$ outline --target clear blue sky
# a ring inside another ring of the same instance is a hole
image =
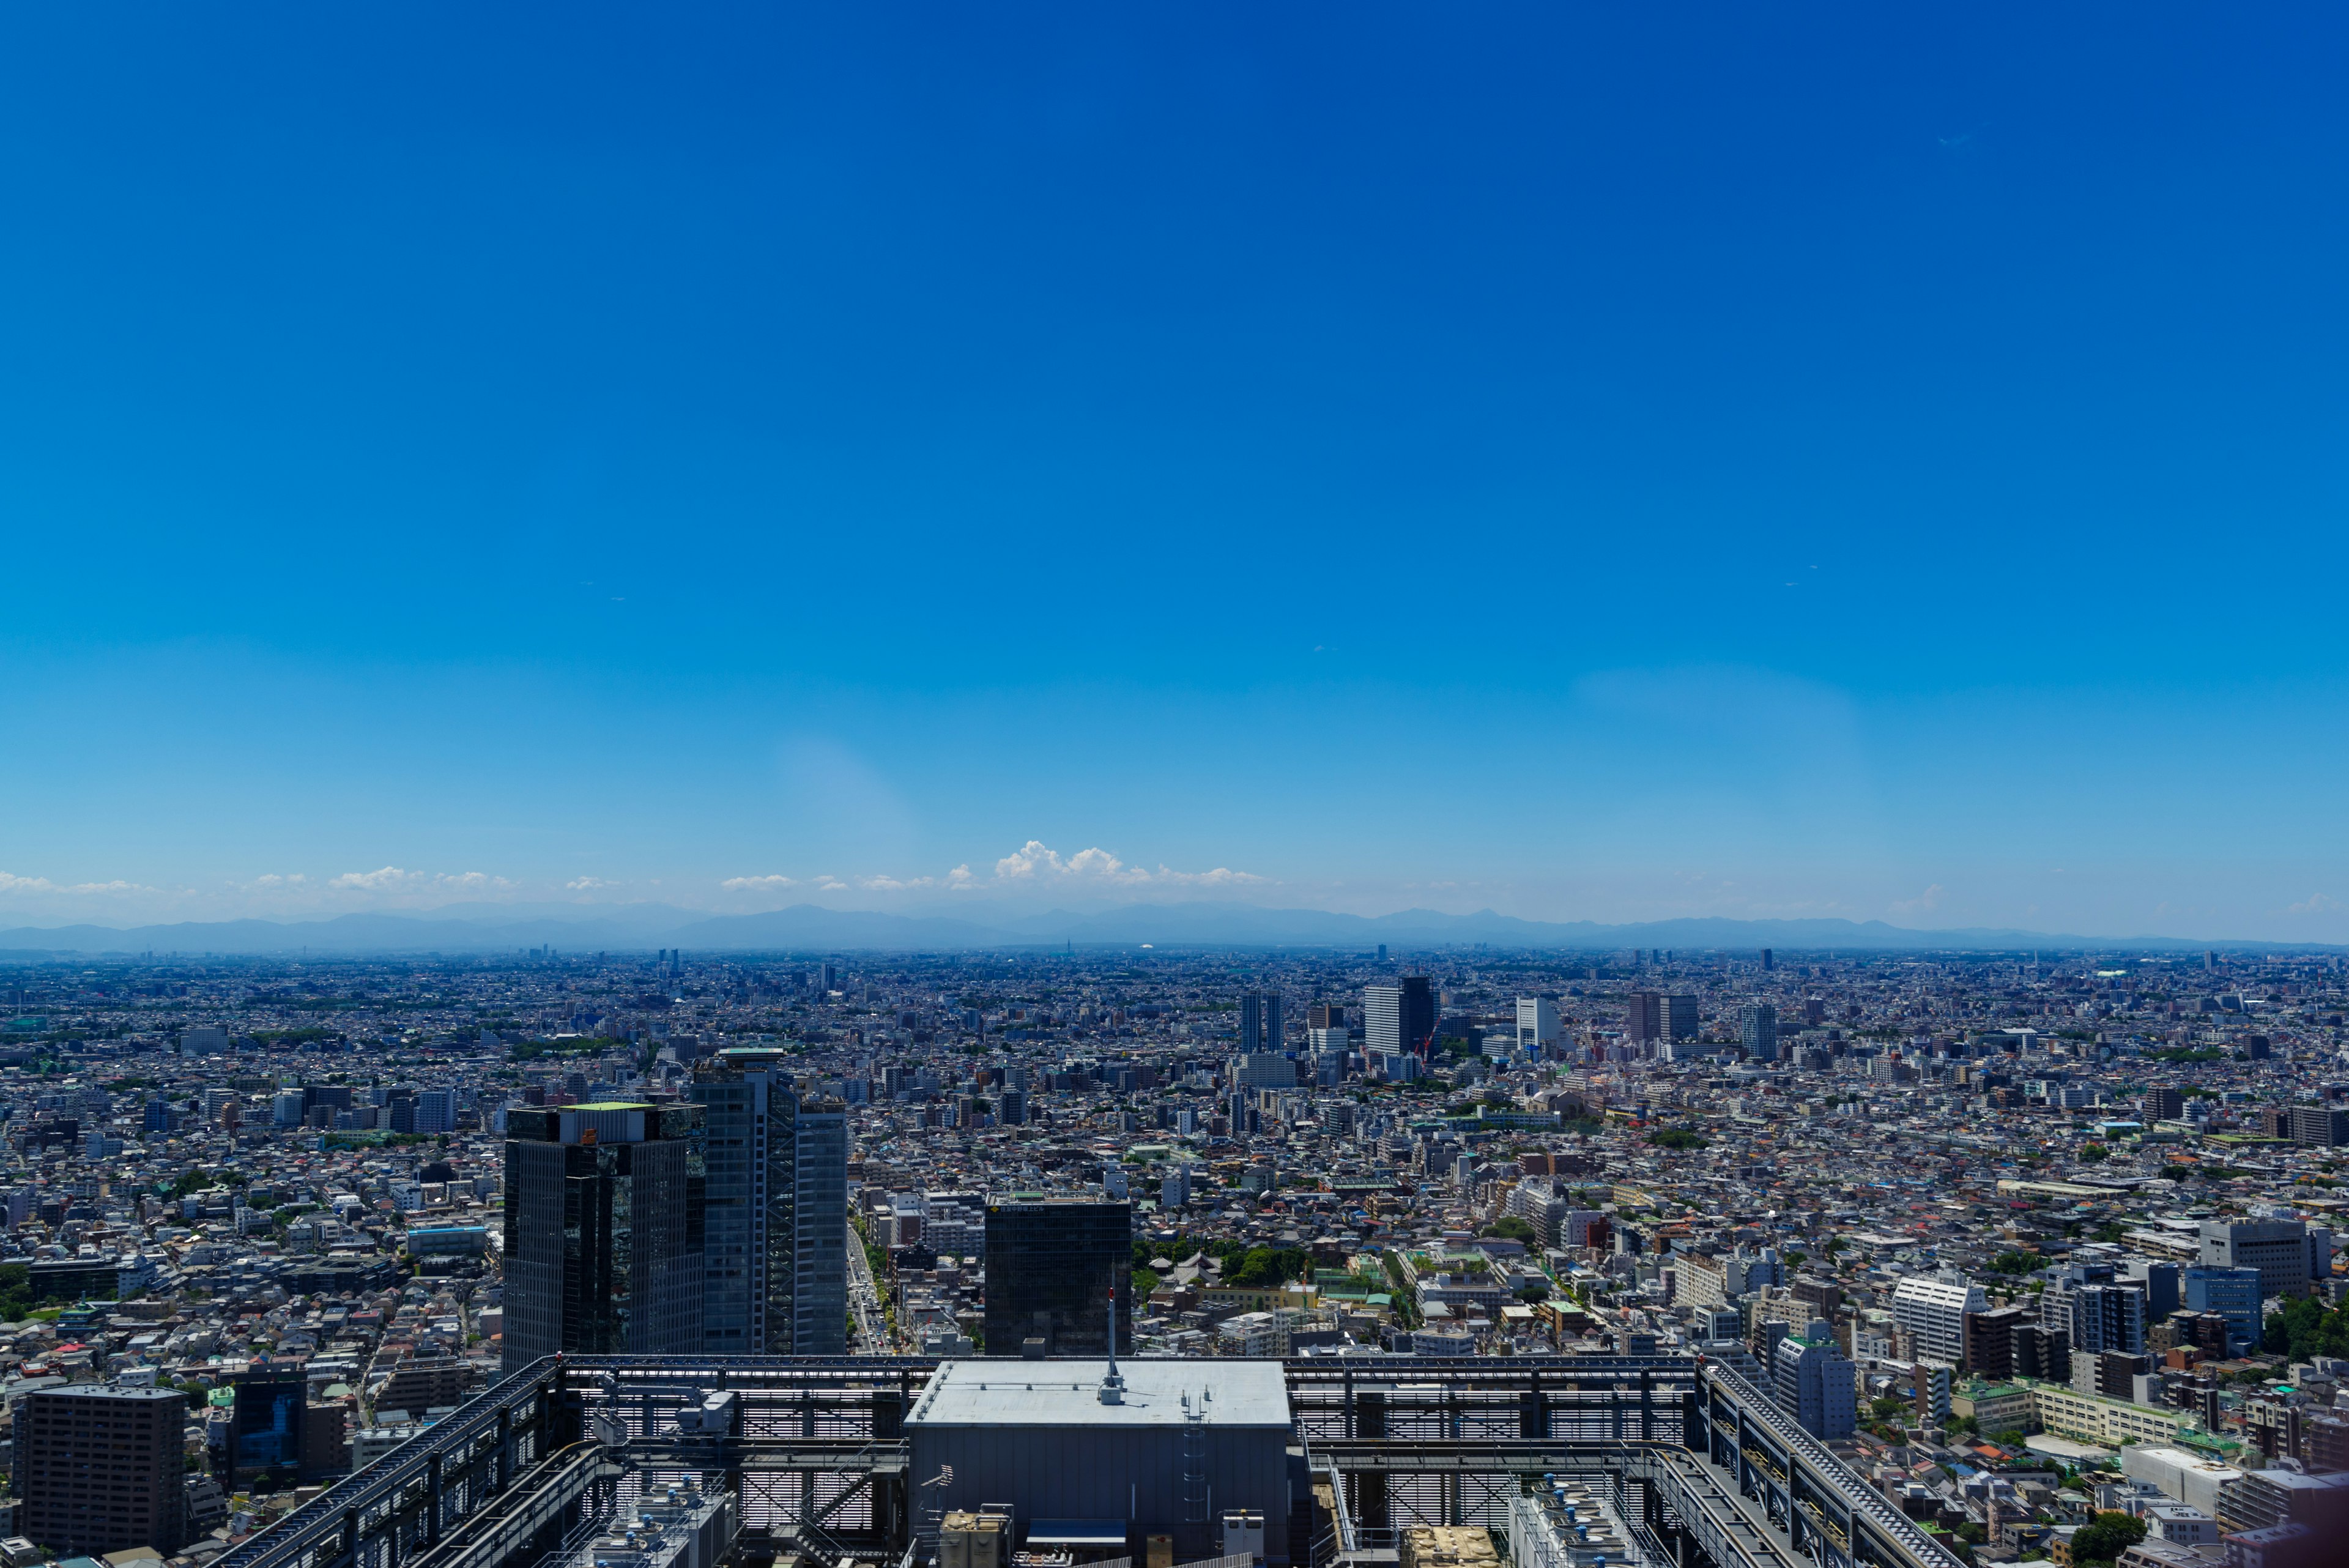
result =
[[[1228,897],[1376,912],[1413,905],[1561,918],[1813,914],[2085,931],[2349,940],[2342,610],[2349,307],[2349,22],[2323,6],[460,6],[21,7],[0,18],[0,919],[140,919],[512,898],[924,907],[961,898]]]

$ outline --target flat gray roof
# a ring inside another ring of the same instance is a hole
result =
[[[1277,1361],[1200,1360],[1119,1361],[1126,1386],[1121,1405],[1102,1405],[1097,1392],[1108,1363],[1101,1360],[1005,1360],[944,1361],[931,1375],[907,1419],[907,1427],[1181,1426],[1185,1416],[1184,1398],[1206,1411],[1206,1422],[1212,1427],[1288,1427],[1291,1420],[1282,1365]]]

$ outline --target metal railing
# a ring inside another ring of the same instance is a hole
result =
[[[1855,1474],[1844,1462],[1733,1370],[1714,1362],[1705,1365],[1704,1377],[1725,1389],[1738,1408],[1741,1427],[1755,1417],[1791,1454],[1801,1456],[1816,1480],[1922,1563],[1960,1567],[1957,1558],[1934,1541],[1878,1491]]]

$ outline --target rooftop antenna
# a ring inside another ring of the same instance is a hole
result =
[[[1115,1354],[1117,1324],[1114,1277],[1113,1273],[1106,1309],[1108,1332],[1107,1344],[1107,1370],[1098,1390],[1098,1401],[1104,1406],[1122,1405],[1124,1389],[1124,1381],[1117,1371]]]

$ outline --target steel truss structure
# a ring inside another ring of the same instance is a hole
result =
[[[916,1506],[904,1418],[937,1361],[923,1357],[551,1357],[510,1376],[405,1445],[221,1557],[219,1568],[532,1568],[592,1530],[631,1495],[689,1473],[733,1490],[748,1550],[792,1552],[831,1568],[854,1558],[917,1566],[935,1545]],[[1308,1568],[1389,1561],[1397,1532],[1419,1523],[1506,1526],[1511,1499],[1545,1475],[1573,1476],[1602,1488],[1647,1557],[1678,1568],[1956,1568],[1956,1559],[1728,1367],[1687,1356],[1561,1356],[1502,1358],[1296,1358],[1284,1363],[1296,1448],[1330,1499]],[[678,1417],[717,1391],[734,1395],[723,1430],[703,1431]]]

